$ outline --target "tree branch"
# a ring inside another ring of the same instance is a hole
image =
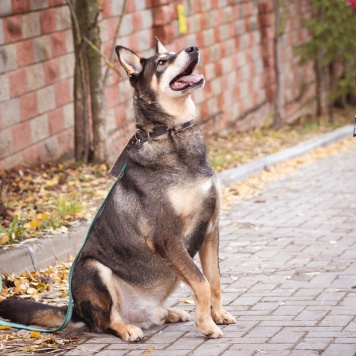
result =
[[[72,16],[75,27],[75,32],[76,40],[78,45],[80,44],[82,40],[81,38],[80,29],[77,17],[74,9],[71,0],[66,0],[66,2],[70,10],[71,16]]]
[[[118,22],[114,37],[113,43],[110,57],[109,62],[112,66],[112,63],[114,59],[114,46],[115,48],[116,38],[117,38],[121,27],[122,21],[122,19],[125,14],[127,0],[124,0]],[[109,65],[105,72],[103,80],[104,87],[105,86],[108,76],[108,74],[110,66]],[[118,72],[121,78],[122,76],[116,69],[116,72]]]

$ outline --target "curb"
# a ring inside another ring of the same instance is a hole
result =
[[[281,151],[239,166],[239,167],[227,170],[217,174],[222,186],[228,186],[234,183],[247,180],[252,176],[276,164],[293,158],[298,157],[322,147],[326,147],[347,137],[352,137],[353,131],[353,125],[348,125],[335,130],[331,132],[307,141],[302,142],[296,145]]]
[[[53,235],[53,236],[22,244],[9,249],[0,251],[0,272],[1,270],[10,275],[14,272],[17,273],[21,273],[27,271],[35,271],[54,264],[58,261],[67,259],[76,255],[85,239],[90,223],[86,222],[71,229],[68,234]]]
[[[41,269],[53,264],[58,261],[67,259],[77,254],[83,243],[91,222],[87,222],[71,229],[68,234],[57,235],[22,244],[6,250],[0,250],[0,271],[2,270],[8,274]],[[328,146],[347,137],[352,137],[353,129],[353,125],[349,125],[333,131],[308,141],[303,142],[292,147],[240,166],[220,173],[217,175],[223,187],[237,182],[246,180],[253,175],[258,173],[269,167],[281,162],[306,154],[319,148]]]

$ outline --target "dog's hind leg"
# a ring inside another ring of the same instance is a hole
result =
[[[199,254],[203,272],[208,281],[210,285],[211,295],[211,313],[212,317],[216,324],[229,324],[236,323],[236,319],[227,312],[222,309],[221,296],[221,287],[219,266],[218,257],[219,233],[218,229],[216,226],[206,237],[203,244],[199,250]]]
[[[143,339],[143,334],[142,329],[134,325],[130,324],[126,324],[121,321],[116,321],[111,323],[110,327],[110,331],[117,336],[119,336],[123,341],[130,342],[135,342],[139,341]]]
[[[174,308],[168,308],[167,311],[168,311],[168,315],[166,321],[166,322],[173,323],[188,321],[190,320],[190,318],[189,314],[184,311],[180,309]]]
[[[141,340],[143,337],[143,333],[141,329],[135,325],[125,324],[122,319],[119,312],[119,296],[112,283],[113,278],[111,269],[94,260],[90,260],[85,263],[81,264],[79,269],[76,265],[73,276],[72,287],[76,311],[83,319],[92,331],[100,333],[110,333],[120,337],[125,341],[132,342]]]

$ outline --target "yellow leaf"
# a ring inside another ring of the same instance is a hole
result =
[[[57,185],[58,185],[58,177],[55,177],[53,178],[46,183],[45,188],[51,188]]]
[[[193,300],[189,300],[185,299],[184,298],[183,303],[188,304],[194,304],[194,301]]]
[[[156,350],[155,347],[153,347],[151,348],[146,350],[142,352],[142,355],[145,355],[150,353]]]
[[[30,337],[33,338],[39,338],[41,337],[41,333],[36,331],[32,331],[30,334]]]
[[[5,233],[1,233],[0,236],[0,245],[3,245],[9,241],[9,236]]]
[[[31,288],[28,288],[26,292],[27,292],[27,294],[33,295],[37,293],[37,290],[35,288],[29,287]]]
[[[40,226],[41,224],[41,222],[37,220],[34,220],[29,223],[31,228],[35,229],[36,228]]]
[[[11,329],[11,326],[0,326],[0,330],[4,330]]]
[[[23,290],[26,291],[27,289],[27,288],[26,284],[23,283],[18,286],[18,287]]]

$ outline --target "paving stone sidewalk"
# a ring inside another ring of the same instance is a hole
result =
[[[93,334],[82,328],[80,336],[82,343],[64,355],[168,355],[238,356],[253,355],[295,355],[354,356],[356,352],[356,143],[349,151],[303,165],[291,175],[270,184],[253,199],[240,201],[221,213],[221,231],[220,262],[223,290],[223,304],[237,319],[237,324],[223,327],[224,337],[216,340],[206,340],[198,331],[194,324],[194,305],[189,304],[191,298],[187,287],[182,287],[170,298],[170,304],[191,311],[192,321],[178,324],[169,324],[145,331],[145,342],[128,344],[113,336]]]

